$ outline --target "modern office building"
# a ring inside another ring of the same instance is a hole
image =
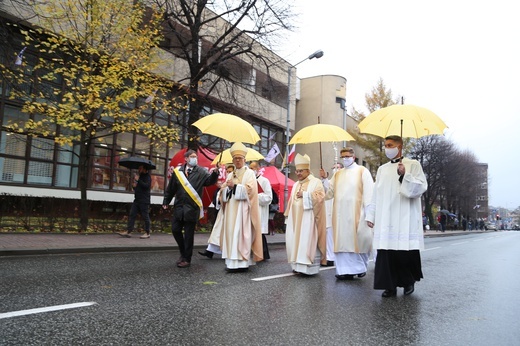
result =
[[[217,90],[206,110],[208,114],[219,112],[236,114],[250,122],[262,139],[253,147],[265,155],[275,142],[284,153],[287,118],[289,116],[291,132],[315,121],[317,116],[322,116],[321,123],[332,123],[343,127],[345,123],[345,110],[346,80],[338,76],[323,76],[302,80],[301,97],[290,98],[290,113],[287,112],[289,84],[296,90],[300,90],[300,82],[293,67],[290,83],[288,81],[288,70],[291,64],[258,43],[259,54],[280,62],[278,66],[270,66],[269,71],[258,61],[235,60],[215,72],[225,76],[239,76],[244,83],[237,84],[232,93],[227,89],[217,85]],[[67,147],[65,151],[50,138],[30,136],[8,132],[3,126],[0,132],[0,196],[13,196],[58,198],[67,201],[80,200],[80,193],[78,179],[79,166],[77,156],[79,146]],[[143,156],[153,161],[157,168],[153,172],[152,204],[161,205],[166,184],[170,161],[178,150],[186,146],[187,136],[181,131],[179,142],[153,144],[146,136],[136,133],[105,133],[92,149],[87,177],[88,181],[87,199],[91,202],[91,212],[116,209],[107,206],[112,202],[122,204],[132,202],[133,195],[129,170],[118,165],[119,158],[134,155]],[[7,126],[10,121],[26,121],[30,116],[21,112],[23,100],[10,97],[10,86],[2,79],[0,83],[0,125]],[[181,84],[188,72],[187,62],[179,58],[175,51],[164,50],[160,55],[169,62],[161,72],[163,76]],[[1,33],[13,45],[3,45],[0,49],[0,57],[5,66],[22,48],[22,37],[11,31]],[[21,28],[31,25],[30,21],[21,21],[3,4],[0,8],[0,14],[3,24],[0,30],[8,23],[18,22]],[[24,53],[24,73],[31,73],[31,62],[36,61],[34,47],[28,46]],[[175,126],[176,120],[174,115],[163,114],[152,119]],[[201,83],[199,91],[205,94],[211,86]],[[283,158],[281,154],[272,164],[281,167]],[[331,161],[330,150],[325,149],[324,160]],[[319,95],[322,101],[319,109],[313,100]],[[226,143],[219,142],[215,150],[225,149]],[[72,209],[77,208],[73,203],[64,203]],[[309,155],[319,157],[317,152],[310,151]],[[128,104],[129,109],[137,106],[138,99],[135,105]],[[202,51],[208,45],[201,42]],[[316,175],[317,166],[313,165],[313,170]],[[171,36],[164,40],[174,40]],[[58,79],[53,83],[63,82]]]

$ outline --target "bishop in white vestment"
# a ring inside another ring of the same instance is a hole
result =
[[[223,213],[221,237],[220,244],[223,258],[225,259],[226,269],[231,270],[245,270],[254,263],[263,260],[263,256],[261,230],[258,201],[258,184],[254,172],[245,165],[245,156],[247,152],[247,148],[240,141],[233,144],[230,150],[236,170],[232,173],[228,174],[227,179],[222,188],[221,195],[222,205],[220,213]]]
[[[286,247],[288,260],[294,272],[310,275],[317,274],[319,271],[320,264],[326,264],[326,213],[324,201],[325,194],[321,180],[310,174],[310,158],[306,155],[297,154],[295,158],[296,170],[298,181],[294,184],[285,214],[286,218]]]

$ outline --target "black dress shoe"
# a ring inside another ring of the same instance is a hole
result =
[[[386,290],[382,293],[382,297],[392,297],[396,296],[397,291],[395,290],[390,290],[388,289]]]
[[[336,274],[335,277],[339,280],[353,280],[354,276],[354,275],[345,274],[341,275]]]
[[[414,284],[411,284],[411,285],[404,287],[404,295],[409,295],[413,293],[414,291]]]
[[[366,272],[358,274],[357,273],[358,278],[362,278],[362,277],[366,276]]]
[[[206,257],[210,259],[213,257],[214,253],[210,251],[206,250],[203,252],[199,251],[198,253],[201,255]]]
[[[320,264],[321,267],[329,267],[334,266],[334,261],[327,261],[326,264]]]

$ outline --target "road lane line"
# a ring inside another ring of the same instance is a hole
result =
[[[427,251],[432,250],[439,249],[442,247],[436,247],[432,248],[425,249],[422,251]]]
[[[257,278],[252,279],[252,281],[262,281],[279,278],[284,277],[293,276],[297,274],[295,273],[285,273],[287,274],[282,274],[270,276]]]
[[[463,244],[468,243],[469,243],[469,241],[466,241],[462,242],[454,243],[450,244],[450,246]]]
[[[297,274],[291,272],[291,273],[281,274],[271,276],[256,278],[250,280],[255,281],[262,281],[279,278],[284,277],[293,276]],[[324,267],[320,268],[320,271],[335,269],[335,266],[332,266],[328,267]]]
[[[77,303],[62,305],[53,306],[41,308],[30,309],[10,312],[4,313],[0,313],[0,319],[8,318],[12,317],[21,316],[39,313],[55,311],[70,309],[89,306],[97,304],[96,302],[83,302],[81,303]]]

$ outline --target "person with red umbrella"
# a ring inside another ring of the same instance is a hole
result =
[[[185,163],[181,166],[174,169],[164,196],[163,205],[163,209],[167,209],[174,196],[175,198],[173,209],[172,229],[172,233],[178,245],[181,255],[177,262],[178,268],[185,268],[190,266],[193,250],[195,228],[198,220],[203,217],[203,208],[201,196],[204,186],[209,186],[217,183],[219,172],[216,168],[210,173],[197,165],[198,161],[197,153],[193,150],[187,150],[184,155]]]

